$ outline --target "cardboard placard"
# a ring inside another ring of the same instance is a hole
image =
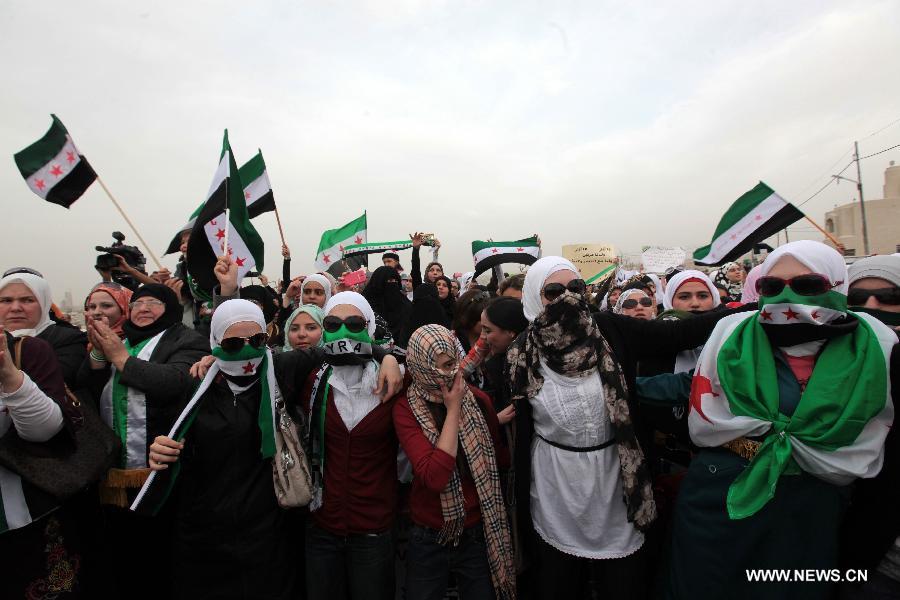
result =
[[[562,256],[570,261],[578,268],[583,279],[588,280],[609,267],[615,263],[616,259],[615,248],[610,244],[594,243],[586,244],[571,244],[562,246]]]
[[[686,258],[686,251],[680,247],[654,246],[648,246],[643,248],[642,257],[643,271],[647,273],[663,274],[668,268],[679,266],[683,266]]]

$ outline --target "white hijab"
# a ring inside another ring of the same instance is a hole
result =
[[[649,297],[643,289],[632,288],[622,292],[613,308],[613,312],[616,314],[622,314],[623,306],[624,301],[633,296]]]
[[[529,322],[533,322],[543,311],[544,307],[541,298],[541,294],[545,281],[554,273],[564,270],[570,270],[580,277],[579,271],[571,262],[564,258],[556,256],[547,256],[538,260],[529,267],[525,279],[522,298],[524,313]]]
[[[680,286],[689,279],[698,279],[702,281],[712,295],[714,308],[721,304],[721,298],[719,292],[707,275],[697,270],[685,270],[673,276],[667,283],[663,299],[663,305],[665,310],[672,310],[674,298]]]
[[[800,240],[780,246],[766,257],[765,262],[761,265],[760,276],[767,276],[779,259],[785,256],[791,256],[815,273],[824,274],[835,286],[832,290],[846,296],[849,286],[848,269],[842,256],[833,248],[823,243],[811,240]]]
[[[19,283],[27,286],[39,303],[41,310],[39,320],[34,328],[9,331],[14,337],[37,336],[53,324],[49,314],[52,304],[52,294],[48,283],[42,278],[29,273],[16,273],[0,279],[0,292],[10,284]]]
[[[262,311],[256,303],[242,299],[233,299],[225,302],[218,306],[212,316],[211,323],[210,344],[212,348],[218,347],[228,328],[236,323],[249,322],[258,324],[264,333],[266,329],[266,324]]]
[[[336,306],[343,305],[348,305],[353,306],[360,310],[367,321],[368,325],[367,329],[370,337],[374,338],[376,326],[375,315],[373,310],[365,297],[360,294],[355,292],[345,291],[334,295],[325,305],[324,310],[326,317]]]
[[[324,291],[326,304],[332,298],[332,290],[333,284],[323,275],[316,273],[306,276],[306,277],[301,285],[300,298],[300,302],[303,303],[303,292],[308,282],[315,282],[321,285]]]

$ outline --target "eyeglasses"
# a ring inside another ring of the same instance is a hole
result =
[[[248,337],[230,337],[222,339],[219,345],[225,352],[232,353],[239,351],[247,344],[256,349],[262,348],[268,340],[268,336],[265,332],[261,332]]]
[[[568,290],[579,295],[583,295],[586,290],[586,284],[584,280],[580,279],[574,279],[567,284],[555,283],[546,284],[542,290],[542,294],[547,300],[551,302],[555,300]]]
[[[868,289],[850,289],[847,300],[849,306],[863,306],[873,295],[880,304],[889,305],[896,305],[900,304],[900,288],[895,287],[890,288]]]
[[[323,320],[322,326],[324,330],[330,333],[336,333],[344,324],[351,333],[359,333],[367,328],[368,321],[362,317],[358,316],[350,316],[345,319],[341,319],[335,316],[326,316]]]
[[[129,303],[129,308],[132,310],[146,308],[150,309],[164,306],[166,304],[160,300],[154,299],[141,299],[134,302]]]
[[[844,282],[839,281],[833,284],[825,275],[814,273],[802,275],[788,279],[770,276],[760,277],[756,283],[756,290],[761,297],[772,297],[778,295],[784,290],[785,286],[789,286],[793,291],[802,296],[814,296],[822,294]]]
[[[644,307],[649,307],[653,306],[653,300],[648,297],[643,297],[639,299],[630,298],[623,301],[622,306],[623,309],[632,309],[636,308],[639,304]]]

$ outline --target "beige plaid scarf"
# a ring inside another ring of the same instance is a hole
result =
[[[479,500],[488,558],[494,588],[499,598],[512,598],[516,597],[514,560],[508,522],[503,499],[492,437],[484,417],[473,394],[468,388],[460,406],[459,441],[473,479]],[[437,443],[440,433],[426,402],[442,403],[441,383],[450,388],[459,367],[452,373],[443,373],[435,367],[438,354],[442,353],[457,357],[457,343],[453,333],[440,325],[426,325],[416,330],[409,339],[406,363],[413,380],[407,392],[409,405],[420,427],[433,445]],[[458,545],[465,521],[465,505],[460,475],[458,467],[440,496],[444,525],[438,540],[444,544]]]

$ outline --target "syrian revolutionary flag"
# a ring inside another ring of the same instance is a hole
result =
[[[71,137],[62,123],[55,115],[51,115],[52,123],[47,133],[39,140],[14,155],[14,159],[29,188],[36,194],[47,201],[69,208],[87,189],[98,176],[84,157],[78,151]]]
[[[732,314],[719,321],[698,360],[692,383],[688,424],[693,443],[703,447],[717,447],[730,444],[754,445],[744,438],[762,439],[747,468],[734,481],[727,492],[726,505],[731,519],[742,519],[756,514],[774,496],[781,474],[798,474],[798,468],[835,485],[847,485],[857,478],[874,477],[882,468],[884,442],[894,419],[888,378],[891,351],[897,339],[892,330],[866,314],[847,312],[859,321],[855,331],[829,340],[818,355],[811,376],[791,417],[781,413],[779,378],[772,347],[762,323],[814,323],[822,320],[824,310],[846,312],[846,297],[841,311],[840,301],[810,305],[807,297],[797,295],[763,307],[760,312]],[[791,349],[798,358],[817,353],[817,349]],[[765,310],[781,313],[777,322],[765,317]]]
[[[224,243],[228,227],[228,245],[227,252],[238,266],[238,278],[239,282],[251,269],[263,270],[264,243],[251,223],[240,177],[229,142],[226,129],[219,164],[208,193],[206,201],[196,218],[188,244],[188,256],[187,267],[191,288],[195,296],[204,299],[210,297],[218,281],[213,272],[218,257],[225,252]],[[230,217],[227,224],[225,217],[226,206],[230,209]]]
[[[261,214],[275,210],[275,204],[274,197],[261,151],[238,170],[241,180],[244,184],[243,192],[246,200],[249,217],[252,219]],[[165,253],[170,254],[178,252],[180,248],[182,232],[192,230],[196,219],[205,204],[201,204],[192,214],[187,222],[172,239]]]
[[[375,253],[395,252],[408,249],[412,247],[412,240],[401,240],[393,242],[376,242],[345,245],[342,251],[342,257],[345,259],[353,257],[357,257]]]
[[[520,240],[504,242],[484,241],[472,241],[472,248],[475,267],[475,277],[495,266],[511,263],[531,265],[540,257],[541,252],[537,235]]]
[[[365,212],[363,215],[340,228],[326,231],[322,234],[315,261],[316,268],[322,271],[327,271],[342,259],[344,248],[352,244],[365,244],[367,235],[367,217]]]
[[[606,277],[611,276],[617,267],[617,264],[613,264],[598,273],[584,282],[587,284],[592,284],[596,283],[600,281]]]
[[[694,262],[705,265],[718,266],[738,258],[750,250],[753,246],[804,217],[801,211],[785,200],[761,181],[758,185],[743,195],[729,207],[717,226],[711,243],[696,250],[693,255]]]

